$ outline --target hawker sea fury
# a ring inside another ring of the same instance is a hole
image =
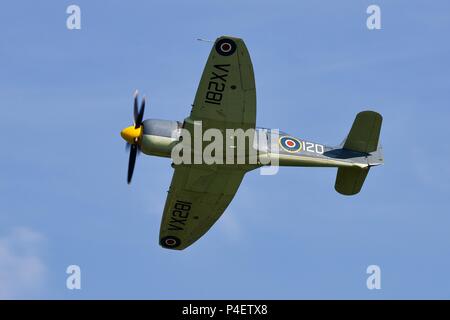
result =
[[[189,246],[206,233],[222,214],[233,198],[245,174],[257,168],[277,168],[281,166],[338,167],[335,185],[336,191],[344,195],[353,195],[359,192],[371,167],[382,164],[383,158],[379,141],[382,118],[380,114],[372,111],[363,111],[358,114],[345,140],[339,145],[334,147],[309,141],[272,129],[256,128],[256,98],[254,74],[250,56],[242,39],[223,36],[215,41],[203,72],[190,114],[184,121],[175,121],[150,119],[143,121],[145,97],[139,107],[137,92],[134,98],[134,125],[122,130],[121,135],[126,141],[130,151],[127,182],[131,181],[137,153],[171,158],[174,172],[164,209],[160,231],[160,245],[165,248],[181,250]]]

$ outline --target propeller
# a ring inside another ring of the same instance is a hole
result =
[[[134,98],[133,117],[134,125],[126,128],[121,131],[122,138],[126,141],[126,150],[130,149],[129,150],[129,158],[127,179],[127,183],[130,184],[132,178],[136,160],[137,155],[140,151],[140,141],[142,136],[143,130],[143,122],[142,124],[145,109],[145,105],[146,101],[144,96],[140,104],[140,108],[138,108],[139,103],[138,100],[138,91],[136,90],[134,94]]]
[[[130,184],[134,170],[138,148],[136,144],[132,144],[130,150],[129,157],[128,170],[127,179],[127,183]]]
[[[144,115],[146,99],[145,96],[143,97],[139,111],[138,110],[138,91],[136,90],[134,94],[134,117],[135,129],[137,129],[142,125],[143,115]]]

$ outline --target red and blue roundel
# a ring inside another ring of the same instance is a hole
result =
[[[286,136],[282,137],[281,137],[279,141],[283,149],[289,152],[297,152],[301,150],[302,146],[301,142],[298,140],[294,138]]]

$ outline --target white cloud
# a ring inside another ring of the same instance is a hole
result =
[[[0,236],[0,299],[5,299],[26,298],[40,290],[43,284],[46,271],[46,268],[39,254],[44,238],[42,235],[26,227],[19,227],[13,229],[10,233],[4,236]]]

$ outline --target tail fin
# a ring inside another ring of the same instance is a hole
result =
[[[383,158],[381,148],[379,145],[379,138],[382,121],[382,116],[378,113],[371,111],[365,111],[358,113],[347,137],[341,148],[363,154],[367,161],[367,167],[343,167],[338,169],[335,185],[336,191],[344,195],[352,195],[356,194],[360,191],[371,166],[379,165],[383,163]]]
[[[351,129],[344,143],[343,148],[348,150],[360,152],[365,153],[370,153],[377,150],[382,121],[382,116],[378,113],[371,111],[364,111],[357,114]]]

